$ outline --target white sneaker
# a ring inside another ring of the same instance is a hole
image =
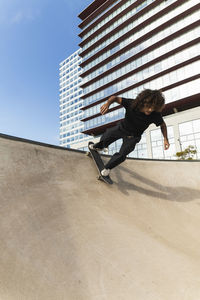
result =
[[[104,169],[101,171],[101,175],[104,176],[108,176],[110,173],[110,169]]]
[[[94,144],[90,144],[89,147],[89,149],[93,150],[97,150],[94,148]]]
[[[94,147],[95,144],[90,144],[89,147],[89,149],[97,151],[101,151],[103,150],[99,148],[95,148],[95,145]]]

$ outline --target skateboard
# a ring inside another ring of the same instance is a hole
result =
[[[109,175],[107,176],[105,176],[101,175],[101,172],[105,167],[100,155],[98,152],[98,151],[90,149],[89,146],[91,144],[93,144],[93,142],[89,142],[88,145],[89,152],[86,153],[86,155],[91,156],[94,161],[99,173],[99,176],[97,178],[98,180],[102,180],[106,183],[109,184],[113,184],[113,182]]]

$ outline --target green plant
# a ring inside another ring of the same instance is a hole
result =
[[[176,155],[175,155],[178,159],[179,160],[193,160],[195,155],[197,152],[194,146],[190,145],[187,148],[182,151],[176,153]]]

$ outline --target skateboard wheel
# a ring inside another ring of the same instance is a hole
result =
[[[86,154],[84,155],[89,156],[91,155],[89,151],[87,152],[86,153]]]

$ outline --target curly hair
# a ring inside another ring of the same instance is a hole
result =
[[[149,107],[154,107],[154,110],[159,112],[160,111],[161,111],[165,103],[165,99],[164,96],[160,90],[154,90],[146,89],[144,90],[138,94],[134,102],[133,100],[132,108],[138,111],[144,107],[145,105]]]

